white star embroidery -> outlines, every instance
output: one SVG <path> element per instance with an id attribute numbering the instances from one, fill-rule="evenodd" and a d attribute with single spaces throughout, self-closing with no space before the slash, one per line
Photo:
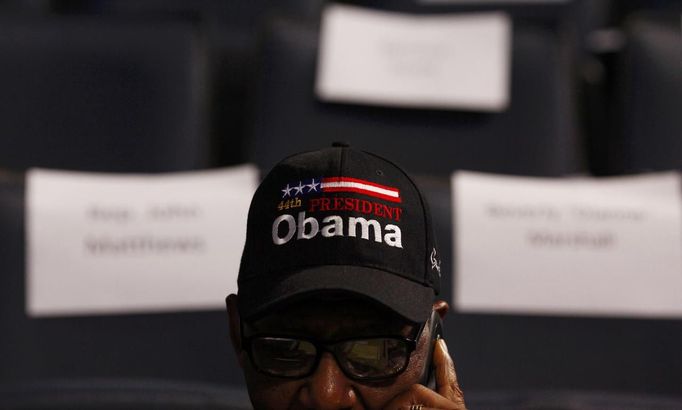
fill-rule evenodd
<path id="1" fill-rule="evenodd" d="M 293 194 L 296 195 L 301 194 L 303 191 L 304 186 L 300 180 L 298 186 L 292 187 L 297 191 Z"/>
<path id="2" fill-rule="evenodd" d="M 308 187 L 308 193 L 313 191 L 317 192 L 317 186 L 321 185 L 318 182 L 317 184 L 314 178 L 313 178 L 310 184 L 307 184 L 306 187 Z"/>
<path id="3" fill-rule="evenodd" d="M 291 195 L 291 192 L 293 188 L 290 187 L 288 183 L 285 189 L 280 190 L 283 192 L 283 198 L 287 197 Z"/>

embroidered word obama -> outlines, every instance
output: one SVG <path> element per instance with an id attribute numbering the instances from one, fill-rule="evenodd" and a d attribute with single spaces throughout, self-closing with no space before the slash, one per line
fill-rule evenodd
<path id="1" fill-rule="evenodd" d="M 465 409 L 463 396 L 458 384 L 454 367 L 441 334 L 440 324 L 448 309 L 447 303 L 436 298 L 440 285 L 440 264 L 427 205 L 416 184 L 400 169 L 386 159 L 336 143 L 330 148 L 293 155 L 276 165 L 257 189 L 249 210 L 246 240 L 238 279 L 239 293 L 227 297 L 231 339 L 243 370 L 254 409 Z"/>

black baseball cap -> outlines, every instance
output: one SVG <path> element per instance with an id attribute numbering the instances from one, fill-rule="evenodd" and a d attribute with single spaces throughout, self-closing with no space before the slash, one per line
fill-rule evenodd
<path id="1" fill-rule="evenodd" d="M 343 143 L 334 143 L 332 147 L 290 156 L 275 165 L 259 186 L 251 202 L 247 225 L 247 234 L 238 277 L 239 311 L 244 320 L 253 319 L 293 300 L 326 292 L 344 292 L 379 303 L 409 321 L 419 323 L 427 320 L 440 287 L 440 261 L 433 232 L 429 210 L 425 199 L 411 178 L 395 164 L 374 154 L 354 149 Z"/>

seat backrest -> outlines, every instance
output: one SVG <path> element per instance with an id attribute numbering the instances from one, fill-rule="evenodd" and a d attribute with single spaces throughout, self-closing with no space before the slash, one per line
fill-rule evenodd
<path id="1" fill-rule="evenodd" d="M 456 111 L 406 109 L 320 102 L 313 93 L 319 29 L 315 23 L 285 18 L 272 18 L 263 37 L 254 100 L 254 129 L 247 148 L 246 157 L 268 170 L 283 155 L 322 147 L 335 140 L 347 141 L 358 147 L 385 155 L 410 171 L 443 174 L 459 168 L 493 172 L 535 175 L 560 175 L 581 169 L 580 148 L 575 133 L 571 88 L 570 59 L 560 35 L 543 24 L 533 25 L 519 24 L 514 26 L 512 44 L 511 103 L 507 111 L 493 114 Z"/>
<path id="2" fill-rule="evenodd" d="M 618 68 L 618 96 L 621 100 L 616 102 L 621 111 L 616 118 L 620 121 L 620 137 L 614 141 L 617 152 L 622 152 L 623 163 L 616 167 L 615 172 L 638 172 L 650 170 L 659 170 L 682 169 L 682 139 L 679 134 L 682 127 L 682 117 L 679 110 L 682 105 L 682 44 L 680 37 L 680 18 L 681 10 L 677 12 L 659 12 L 641 13 L 631 16 L 626 25 L 626 48 Z"/>
<path id="3" fill-rule="evenodd" d="M 216 383 L 238 385 L 243 383 L 242 373 L 230 344 L 226 312 L 214 311 L 155 314 L 43 318 L 29 318 L 26 313 L 25 258 L 25 220 L 24 175 L 1 173 L 0 178 L 0 334 L 0 384 L 10 382 L 29 382 L 54 378 L 67 379 L 115 378 L 138 379 L 142 378 Z"/>
<path id="4" fill-rule="evenodd" d="M 472 390 L 508 389 L 518 392 L 533 390 L 596 390 L 629 393 L 655 393 L 682 396 L 682 353 L 682 320 L 662 320 L 586 317 L 527 316 L 510 314 L 466 314 L 450 311 L 444 322 L 444 337 L 452 354 L 464 392 Z M 435 231 L 442 257 L 443 280 L 441 297 L 448 302 L 453 300 L 453 267 L 456 257 L 453 252 L 451 187 L 449 177 L 420 176 L 417 180 L 431 208 Z M 555 408 L 546 403 L 547 407 L 519 407 L 536 409 Z M 589 408 L 600 408 L 596 404 Z"/>
<path id="5" fill-rule="evenodd" d="M 134 409 L 213 410 L 247 410 L 251 408 L 246 390 L 209 384 L 129 379 L 79 380 L 58 380 L 23 383 L 0 384 L 0 409 L 33 409 L 56 410 L 60 409 L 105 410 Z"/>
<path id="6" fill-rule="evenodd" d="M 650 395 L 642 394 L 605 392 L 535 390 L 537 391 L 516 391 L 512 392 L 488 391 L 476 391 L 467 394 L 467 406 L 473 409 L 484 410 L 653 410 L 674 410 L 682 407 L 682 397 Z"/>
<path id="7" fill-rule="evenodd" d="M 176 22 L 125 22 L 101 18 L 80 16 L 44 19 L 7 18 L 0 22 L 0 87 L 3 91 L 0 95 L 0 166 L 21 171 L 32 166 L 95 171 L 144 172 L 179 171 L 208 166 L 208 140 L 204 117 L 206 88 L 205 57 L 198 33 L 191 24 Z"/>

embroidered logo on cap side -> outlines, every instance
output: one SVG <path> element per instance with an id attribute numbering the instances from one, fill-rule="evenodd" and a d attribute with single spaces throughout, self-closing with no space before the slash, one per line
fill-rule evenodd
<path id="1" fill-rule="evenodd" d="M 431 265 L 432 263 L 431 269 L 437 271 L 439 278 L 441 275 L 441 261 L 438 255 L 435 246 L 432 250 L 430 257 Z"/>

